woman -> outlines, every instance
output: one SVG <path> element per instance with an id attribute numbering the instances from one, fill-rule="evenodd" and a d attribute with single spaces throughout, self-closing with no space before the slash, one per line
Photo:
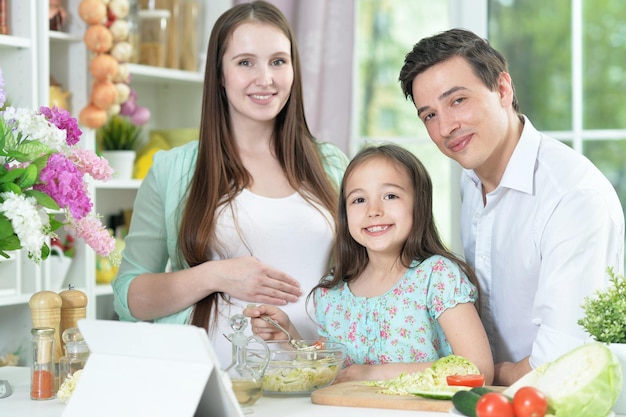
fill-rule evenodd
<path id="1" fill-rule="evenodd" d="M 175 323 L 190 323 L 208 330 L 223 368 L 231 362 L 231 345 L 222 335 L 230 333 L 228 318 L 250 303 L 281 305 L 311 338 L 317 332 L 305 312 L 303 297 L 319 280 L 327 268 L 333 237 L 338 185 L 348 160 L 336 146 L 315 140 L 308 128 L 304 113 L 300 60 L 293 33 L 284 16 L 275 6 L 262 1 L 238 5 L 225 12 L 214 25 L 208 47 L 199 141 L 155 155 L 153 166 L 139 189 L 120 270 L 113 284 L 116 310 L 122 320 L 146 320 Z M 165 273 L 168 258 L 173 270 Z"/>

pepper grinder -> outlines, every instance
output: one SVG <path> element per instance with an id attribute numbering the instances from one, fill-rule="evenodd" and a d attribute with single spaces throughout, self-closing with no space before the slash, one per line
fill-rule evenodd
<path id="1" fill-rule="evenodd" d="M 63 354 L 63 350 L 60 341 L 60 326 L 62 299 L 60 295 L 52 291 L 44 290 L 33 294 L 29 301 L 29 306 L 31 310 L 33 328 L 54 328 L 55 349 L 54 354 L 54 364 L 58 363 Z"/>
<path id="2" fill-rule="evenodd" d="M 61 311 L 60 334 L 63 335 L 65 330 L 78 327 L 78 320 L 86 318 L 86 313 L 87 297 L 85 293 L 79 290 L 74 289 L 73 285 L 69 285 L 67 290 L 61 291 L 59 294 L 62 300 Z M 65 341 L 62 339 L 62 348 L 65 348 Z"/>

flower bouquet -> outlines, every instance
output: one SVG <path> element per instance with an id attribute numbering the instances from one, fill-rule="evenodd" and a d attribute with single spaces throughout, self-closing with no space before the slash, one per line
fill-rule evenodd
<path id="1" fill-rule="evenodd" d="M 8 252 L 21 249 L 26 250 L 30 259 L 37 263 L 51 255 L 50 240 L 58 238 L 56 231 L 62 226 L 74 236 L 82 239 L 100 256 L 109 256 L 115 248 L 115 241 L 101 221 L 99 216 L 92 212 L 93 203 L 89 195 L 85 175 L 105 181 L 111 178 L 112 170 L 107 161 L 93 152 L 77 146 L 82 134 L 75 119 L 64 109 L 42 107 L 37 111 L 24 108 L 6 107 L 0 114 L 0 256 L 9 257 Z M 5 104 L 4 81 L 0 69 L 0 108 Z"/>

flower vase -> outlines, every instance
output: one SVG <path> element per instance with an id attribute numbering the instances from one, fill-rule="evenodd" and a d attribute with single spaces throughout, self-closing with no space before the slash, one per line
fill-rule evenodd
<path id="1" fill-rule="evenodd" d="M 136 155 L 135 150 L 116 150 L 112 151 L 102 151 L 101 154 L 107 160 L 114 171 L 113 178 L 119 180 L 127 180 L 132 179 L 133 168 Z"/>
<path id="2" fill-rule="evenodd" d="M 614 403 L 613 411 L 617 414 L 626 415 L 626 344 L 622 343 L 612 343 L 608 345 L 609 349 L 615 354 L 619 361 L 621 365 L 623 386 L 620 394 L 615 404 Z"/>
<path id="3" fill-rule="evenodd" d="M 56 291 L 60 290 L 64 287 L 64 283 L 68 272 L 72 262 L 72 258 L 66 256 L 62 255 L 53 255 L 48 258 L 49 261 L 50 279 L 51 290 Z"/>

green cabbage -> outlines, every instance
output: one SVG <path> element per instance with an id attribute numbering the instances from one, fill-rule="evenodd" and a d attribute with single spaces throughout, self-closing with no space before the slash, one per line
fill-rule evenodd
<path id="1" fill-rule="evenodd" d="M 393 395 L 404 395 L 411 394 L 418 391 L 431 390 L 441 387 L 449 387 L 445 378 L 449 375 L 459 375 L 480 374 L 479 369 L 472 362 L 465 358 L 457 355 L 448 355 L 435 361 L 432 366 L 426 369 L 422 372 L 408 373 L 403 373 L 393 379 L 374 381 L 363 381 L 366 386 L 374 386 L 382 388 L 379 392 L 384 394 Z"/>
<path id="2" fill-rule="evenodd" d="M 439 359 L 433 363 L 432 368 L 433 372 L 440 378 L 442 384 L 446 381 L 446 377 L 450 375 L 463 375 L 480 374 L 480 370 L 470 360 L 458 355 L 449 355 Z"/>
<path id="3" fill-rule="evenodd" d="M 535 387 L 545 394 L 556 417 L 603 417 L 608 416 L 621 391 L 623 383 L 620 364 L 616 356 L 604 344 L 593 342 L 581 346 L 563 355 L 554 361 L 538 368 L 530 372 L 505 390 L 504 394 L 512 398 L 517 390 L 524 386 L 531 386 Z"/>

